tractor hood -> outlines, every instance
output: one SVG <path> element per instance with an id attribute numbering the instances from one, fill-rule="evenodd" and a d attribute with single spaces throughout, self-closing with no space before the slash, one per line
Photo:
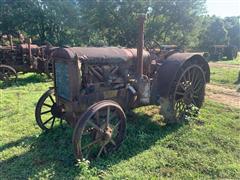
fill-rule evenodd
<path id="1" fill-rule="evenodd" d="M 54 51 L 53 58 L 73 59 L 77 57 L 79 59 L 83 62 L 86 62 L 91 64 L 98 63 L 118 63 L 125 62 L 131 60 L 136 60 L 137 58 L 137 49 L 132 49 L 113 47 L 74 47 L 70 48 L 58 48 L 58 49 Z M 144 60 L 149 59 L 150 55 L 147 51 L 143 50 L 143 56 Z"/>

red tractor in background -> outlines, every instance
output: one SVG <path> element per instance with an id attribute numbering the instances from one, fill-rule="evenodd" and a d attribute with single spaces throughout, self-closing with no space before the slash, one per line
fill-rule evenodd
<path id="1" fill-rule="evenodd" d="M 6 82 L 13 81 L 11 80 L 16 81 L 17 79 L 17 73 L 20 72 L 26 73 L 29 72 L 44 73 L 48 75 L 49 76 L 51 76 L 52 70 L 52 65 L 51 54 L 55 48 L 56 47 L 52 47 L 48 42 L 47 44 L 43 46 L 39 46 L 31 43 L 31 39 L 30 38 L 26 40 L 22 34 L 19 34 L 19 43 L 15 45 L 13 43 L 13 36 L 11 35 L 2 35 L 1 37 L 0 54 L 0 81 Z"/>

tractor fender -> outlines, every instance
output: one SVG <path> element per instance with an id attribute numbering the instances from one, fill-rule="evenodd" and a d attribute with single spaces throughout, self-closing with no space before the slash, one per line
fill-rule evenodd
<path id="1" fill-rule="evenodd" d="M 175 81 L 181 72 L 183 70 L 190 65 L 199 65 L 202 69 L 205 75 L 205 78 L 206 82 L 210 82 L 210 69 L 208 64 L 204 57 L 203 57 L 201 53 L 174 53 L 166 58 L 165 60 L 161 61 L 155 74 L 153 79 L 151 91 L 151 102 L 154 104 L 159 104 L 160 102 L 160 97 L 166 98 L 170 97 L 170 91 L 171 89 L 174 85 Z"/>

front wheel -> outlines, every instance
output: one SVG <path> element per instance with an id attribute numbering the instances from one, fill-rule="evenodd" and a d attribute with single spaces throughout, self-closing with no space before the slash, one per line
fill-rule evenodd
<path id="1" fill-rule="evenodd" d="M 58 124 L 62 125 L 63 120 L 62 115 L 61 109 L 57 106 L 56 101 L 54 95 L 54 89 L 50 89 L 43 94 L 36 105 L 35 114 L 36 121 L 40 128 L 44 131 L 54 129 L 52 128 Z"/>
<path id="2" fill-rule="evenodd" d="M 206 82 L 204 73 L 202 69 L 199 65 L 191 65 L 187 67 L 184 70 L 177 74 L 176 78 L 173 84 L 171 89 L 169 98 L 166 98 L 162 100 L 163 102 L 161 106 L 161 112 L 165 118 L 166 122 L 169 123 L 173 123 L 180 122 L 185 119 L 186 116 L 191 114 L 192 113 L 193 113 L 202 106 L 204 99 Z"/>
<path id="3" fill-rule="evenodd" d="M 75 157 L 80 160 L 87 159 L 94 159 L 100 157 L 102 154 L 106 154 L 118 148 L 122 142 L 124 138 L 126 125 L 126 117 L 124 112 L 120 105 L 113 101 L 109 100 L 105 100 L 94 104 L 87 109 L 85 113 L 79 118 L 73 133 L 73 142 Z"/>

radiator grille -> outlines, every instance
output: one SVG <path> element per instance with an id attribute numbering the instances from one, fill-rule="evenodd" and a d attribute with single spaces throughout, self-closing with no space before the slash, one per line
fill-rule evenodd
<path id="1" fill-rule="evenodd" d="M 56 86 L 57 96 L 59 96 L 67 100 L 71 100 L 70 89 L 70 81 L 68 69 L 67 66 L 68 68 L 67 64 L 61 63 L 55 63 L 55 72 Z"/>

